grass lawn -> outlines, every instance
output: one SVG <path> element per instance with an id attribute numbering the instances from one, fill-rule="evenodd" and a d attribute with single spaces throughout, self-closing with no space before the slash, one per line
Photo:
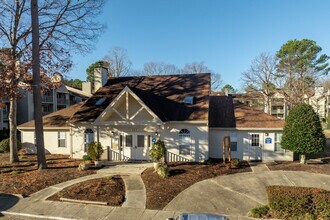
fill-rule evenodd
<path id="1" fill-rule="evenodd" d="M 92 201 L 103 202 L 108 205 L 115 206 L 120 206 L 124 202 L 125 196 L 125 188 L 123 180 L 120 176 L 113 176 L 109 177 L 94 179 L 75 184 L 66 188 L 50 197 L 47 199 L 58 201 L 62 198 L 78 200 Z"/>
<path id="2" fill-rule="evenodd" d="M 325 163 L 320 163 L 304 164 L 300 164 L 299 161 L 287 162 L 275 162 L 267 163 L 268 168 L 271 170 L 279 170 L 298 171 L 303 171 L 315 173 L 325 174 L 330 175 L 330 157 L 329 160 L 325 160 L 324 159 Z"/>
<path id="3" fill-rule="evenodd" d="M 87 171 L 78 171 L 78 166 L 81 160 L 70 159 L 68 155 L 46 155 L 48 168 L 39 171 L 36 166 L 37 162 L 36 155 L 20 155 L 20 162 L 9 164 L 9 153 L 0 153 L 0 193 L 29 195 L 40 190 L 59 183 L 84 176 L 96 173 L 95 168 Z"/>
<path id="4" fill-rule="evenodd" d="M 244 172 L 251 172 L 251 169 L 246 161 L 242 161 L 242 167 L 238 169 L 228 169 L 218 160 L 215 164 L 197 163 L 170 163 L 168 164 L 170 171 L 170 176 L 165 178 L 160 177 L 157 173 L 155 173 L 153 168 L 149 168 L 144 171 L 141 175 L 145 185 L 146 189 L 147 198 L 146 209 L 157 209 L 161 210 L 175 197 L 181 192 L 190 186 L 197 182 L 210 178 L 223 175 L 226 175 Z"/>

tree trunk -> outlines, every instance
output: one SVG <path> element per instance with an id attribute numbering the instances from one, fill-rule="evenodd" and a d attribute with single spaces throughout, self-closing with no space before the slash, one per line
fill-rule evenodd
<path id="1" fill-rule="evenodd" d="M 302 164 L 306 164 L 306 155 L 305 154 L 301 154 L 300 157 L 300 163 Z"/>
<path id="2" fill-rule="evenodd" d="M 10 163 L 18 162 L 19 161 L 17 147 L 17 124 L 16 120 L 17 108 L 17 102 L 16 98 L 10 98 L 10 103 L 9 118 L 10 136 L 10 142 L 9 140 L 10 146 Z"/>
<path id="3" fill-rule="evenodd" d="M 31 0 L 31 9 L 32 31 L 32 59 L 33 81 L 33 89 L 34 111 L 35 126 L 36 142 L 37 150 L 38 168 L 40 169 L 47 168 L 45 153 L 44 142 L 43 123 L 42 114 L 41 95 L 40 64 L 39 41 L 38 16 L 38 0 Z"/>

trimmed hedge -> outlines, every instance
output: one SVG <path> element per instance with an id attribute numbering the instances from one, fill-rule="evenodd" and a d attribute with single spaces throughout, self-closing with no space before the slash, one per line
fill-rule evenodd
<path id="1" fill-rule="evenodd" d="M 283 186 L 268 186 L 266 189 L 268 201 L 268 204 L 272 211 L 275 211 L 276 217 L 280 218 L 307 219 L 330 219 L 330 192 L 322 189 L 314 188 L 303 187 Z"/>
<path id="2" fill-rule="evenodd" d="M 0 152 L 5 153 L 10 152 L 10 149 L 9 138 L 5 139 L 0 142 Z M 19 151 L 22 147 L 21 143 L 18 139 L 17 141 L 17 150 Z"/>

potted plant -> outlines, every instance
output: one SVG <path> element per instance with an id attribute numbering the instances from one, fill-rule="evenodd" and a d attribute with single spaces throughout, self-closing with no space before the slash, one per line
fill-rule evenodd
<path id="1" fill-rule="evenodd" d="M 88 146 L 88 153 L 90 157 L 94 162 L 95 163 L 95 167 L 99 167 L 102 166 L 100 159 L 104 151 L 102 146 L 101 143 L 97 142 L 91 142 Z"/>
<path id="2" fill-rule="evenodd" d="M 156 170 L 160 163 L 164 163 L 165 156 L 166 154 L 166 149 L 164 141 L 158 140 L 153 145 L 149 153 L 150 157 L 154 163 L 154 167 Z"/>
<path id="3" fill-rule="evenodd" d="M 91 160 L 90 156 L 88 154 L 84 154 L 86 155 L 83 155 L 82 160 L 83 158 L 83 162 L 80 163 L 78 169 L 80 171 L 88 170 L 90 168 Z"/>

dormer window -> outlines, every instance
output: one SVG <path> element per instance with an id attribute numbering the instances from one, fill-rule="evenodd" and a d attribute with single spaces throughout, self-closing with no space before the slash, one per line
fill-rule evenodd
<path id="1" fill-rule="evenodd" d="M 189 105 L 197 104 L 196 103 L 196 97 L 194 96 L 185 96 L 184 99 L 184 104 Z"/>

